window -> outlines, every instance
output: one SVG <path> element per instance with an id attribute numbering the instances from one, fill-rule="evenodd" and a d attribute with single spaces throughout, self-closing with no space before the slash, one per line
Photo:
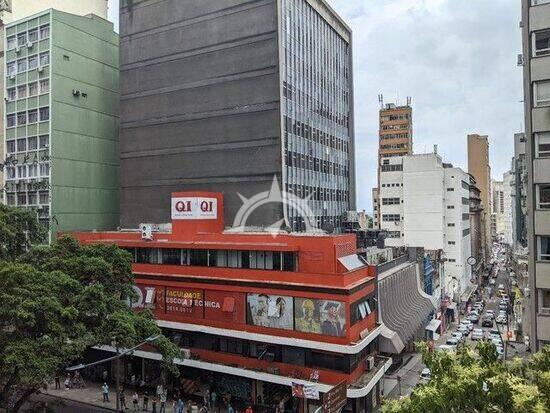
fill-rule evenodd
<path id="1" fill-rule="evenodd" d="M 45 66 L 49 64 L 49 52 L 42 52 L 44 53 L 40 53 L 40 66 Z"/>
<path id="2" fill-rule="evenodd" d="M 26 85 L 22 85 L 17 87 L 17 91 L 18 99 L 26 98 L 27 96 L 27 87 Z"/>
<path id="3" fill-rule="evenodd" d="M 351 309 L 350 324 L 353 325 L 362 320 L 375 311 L 376 307 L 376 301 L 374 295 L 370 296 L 371 297 L 361 299 L 351 304 Z"/>
<path id="4" fill-rule="evenodd" d="M 33 30 L 29 30 L 28 34 L 28 38 L 29 42 L 34 42 L 38 41 L 38 29 L 31 29 Z"/>
<path id="5" fill-rule="evenodd" d="M 17 65 L 15 61 L 13 62 L 11 62 L 7 63 L 7 75 L 10 76 L 15 76 L 17 72 Z"/>
<path id="6" fill-rule="evenodd" d="M 455 209 L 455 206 L 453 205 L 448 205 L 447 208 L 448 209 L 450 210 Z"/>
<path id="7" fill-rule="evenodd" d="M 15 48 L 17 45 L 17 41 L 16 36 L 11 36 L 7 38 L 7 50 L 11 50 Z"/>
<path id="8" fill-rule="evenodd" d="M 48 38 L 50 34 L 50 28 L 49 24 L 47 24 L 40 27 L 40 40 Z"/>
<path id="9" fill-rule="evenodd" d="M 456 262 L 456 259 L 448 259 L 448 263 L 449 262 L 453 263 Z"/>
<path id="10" fill-rule="evenodd" d="M 539 300 L 541 308 L 547 309 L 547 314 L 550 310 L 550 289 L 540 289 L 540 300 Z"/>
<path id="11" fill-rule="evenodd" d="M 7 153 L 14 153 L 16 150 L 16 141 L 14 140 L 8 140 L 10 141 L 6 141 L 6 147 Z"/>
<path id="12" fill-rule="evenodd" d="M 537 185 L 537 208 L 540 209 L 550 209 L 550 184 L 539 184 L 541 185 Z"/>
<path id="13" fill-rule="evenodd" d="M 208 264 L 208 250 L 191 250 L 190 253 L 190 265 L 203 266 L 207 266 Z"/>
<path id="14" fill-rule="evenodd" d="M 28 150 L 36 150 L 38 146 L 38 139 L 35 135 L 34 137 L 29 137 L 28 140 Z"/>
<path id="15" fill-rule="evenodd" d="M 16 115 L 14 114 L 8 114 L 6 118 L 7 127 L 14 127 L 16 123 Z"/>
<path id="16" fill-rule="evenodd" d="M 396 205 L 400 204 L 400 198 L 382 198 L 382 204 L 385 205 Z"/>
<path id="17" fill-rule="evenodd" d="M 383 214 L 382 217 L 382 221 L 385 222 L 399 222 L 400 220 L 400 215 L 398 214 Z"/>
<path id="18" fill-rule="evenodd" d="M 533 55 L 534 57 L 547 55 L 550 54 L 550 30 L 543 30 L 541 31 L 534 32 L 532 40 L 533 42 Z"/>
<path id="19" fill-rule="evenodd" d="M 50 167 L 49 163 L 41 163 L 40 166 L 40 175 L 43 177 L 48 177 L 49 175 Z"/>
<path id="20" fill-rule="evenodd" d="M 15 205 L 15 194 L 13 193 L 8 193 L 7 196 L 7 204 L 11 206 Z"/>
<path id="21" fill-rule="evenodd" d="M 549 106 L 550 104 L 550 81 L 539 81 L 534 83 L 534 107 Z"/>
<path id="22" fill-rule="evenodd" d="M 6 171 L 7 179 L 15 179 L 16 177 L 16 172 L 15 167 L 6 167 Z"/>
<path id="23" fill-rule="evenodd" d="M 161 254 L 162 258 L 161 263 L 163 264 L 176 265 L 180 265 L 181 263 L 181 250 L 179 249 L 161 249 Z"/>
<path id="24" fill-rule="evenodd" d="M 18 73 L 21 73 L 26 71 L 27 69 L 27 59 L 23 58 L 25 59 L 19 59 L 17 63 L 17 67 Z"/>
<path id="25" fill-rule="evenodd" d="M 465 237 L 468 236 L 470 233 L 470 228 L 466 228 L 468 229 L 464 229 L 462 234 L 464 238 Z"/>
<path id="26" fill-rule="evenodd" d="M 26 151 L 26 139 L 24 138 L 19 138 L 21 139 L 17 139 L 17 148 L 18 152 L 22 152 Z"/>
<path id="27" fill-rule="evenodd" d="M 537 259 L 541 261 L 550 261 L 550 237 L 548 236 L 539 236 L 538 239 L 538 254 Z"/>
<path id="28" fill-rule="evenodd" d="M 457 243 L 454 241 L 448 241 L 448 245 L 454 245 Z"/>
<path id="29" fill-rule="evenodd" d="M 33 82 L 28 84 L 28 93 L 29 97 L 32 96 L 34 96 L 38 94 L 38 86 L 37 82 Z"/>
<path id="30" fill-rule="evenodd" d="M 34 123 L 38 122 L 38 113 L 37 109 L 33 109 L 28 111 L 28 122 L 30 123 Z"/>
<path id="31" fill-rule="evenodd" d="M 40 121 L 45 121 L 49 120 L 49 107 L 42 107 L 44 108 L 40 108 Z"/>
<path id="32" fill-rule="evenodd" d="M 28 175 L 30 178 L 37 177 L 38 175 L 38 165 L 33 163 L 33 164 L 28 165 Z"/>
<path id="33" fill-rule="evenodd" d="M 532 0 L 531 2 L 533 6 L 545 4 L 549 2 L 550 2 L 550 0 Z"/>
<path id="34" fill-rule="evenodd" d="M 385 172 L 402 171 L 403 169 L 403 168 L 402 164 L 398 164 L 396 165 L 382 165 L 381 168 L 381 172 Z"/>
<path id="35" fill-rule="evenodd" d="M 50 92 L 49 91 L 49 79 L 42 79 L 44 80 L 40 80 L 40 92 L 41 94 Z"/>
<path id="36" fill-rule="evenodd" d="M 37 205 L 37 193 L 35 192 L 29 192 L 28 195 L 28 204 L 31 205 Z M 29 168 L 30 170 L 30 165 Z M 30 177 L 30 172 L 29 175 Z M 34 166 L 36 166 L 35 164 Z"/>
<path id="37" fill-rule="evenodd" d="M 400 238 L 400 231 L 388 231 L 387 234 L 387 238 Z"/>
<path id="38" fill-rule="evenodd" d="M 27 205 L 26 193 L 18 193 L 17 196 L 17 201 L 18 205 Z"/>
<path id="39" fill-rule="evenodd" d="M 19 112 L 17 115 L 17 124 L 18 126 L 25 125 L 27 122 L 27 116 L 26 112 Z"/>
<path id="40" fill-rule="evenodd" d="M 7 89 L 7 96 L 9 101 L 13 101 L 16 100 L 16 88 L 14 87 Z"/>
<path id="41" fill-rule="evenodd" d="M 447 188 L 447 192 L 454 192 L 454 188 Z"/>
<path id="42" fill-rule="evenodd" d="M 26 178 L 27 176 L 27 170 L 26 165 L 18 165 L 17 168 L 17 177 L 20 178 Z"/>
<path id="43" fill-rule="evenodd" d="M 542 133 L 535 133 L 536 157 L 550 157 L 550 132 L 544 132 Z"/>
<path id="44" fill-rule="evenodd" d="M 39 137 L 39 148 L 41 149 L 48 148 L 49 146 L 49 136 L 47 135 L 43 135 Z"/>
<path id="45" fill-rule="evenodd" d="M 17 43 L 19 47 L 25 46 L 27 42 L 27 34 L 25 33 L 20 33 L 17 37 Z"/>
<path id="46" fill-rule="evenodd" d="M 39 202 L 41 205 L 48 204 L 49 204 L 49 192 L 47 191 L 39 191 Z"/>
<path id="47" fill-rule="evenodd" d="M 469 220 L 470 216 L 468 213 L 464 213 L 463 215 L 462 213 L 462 220 L 464 221 Z"/>
<path id="48" fill-rule="evenodd" d="M 33 55 L 28 58 L 28 69 L 31 70 L 37 68 L 38 64 L 38 55 Z"/>
<path id="49" fill-rule="evenodd" d="M 447 226 L 450 227 L 455 227 L 455 224 L 453 223 L 448 223 Z"/>

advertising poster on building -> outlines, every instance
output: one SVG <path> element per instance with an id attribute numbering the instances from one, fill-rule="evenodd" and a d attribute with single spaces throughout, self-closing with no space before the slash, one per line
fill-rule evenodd
<path id="1" fill-rule="evenodd" d="M 244 293 L 219 291 L 211 290 L 206 290 L 204 302 L 205 310 L 205 318 L 208 320 L 222 321 L 242 324 L 246 323 L 246 294 Z"/>
<path id="2" fill-rule="evenodd" d="M 131 303 L 131 307 L 138 310 L 145 309 L 155 310 L 156 309 L 162 309 L 164 306 L 164 287 L 141 285 L 143 284 L 137 284 L 132 287 L 136 295 L 136 296 L 132 298 Z"/>
<path id="3" fill-rule="evenodd" d="M 247 299 L 247 320 L 249 324 L 258 326 L 292 330 L 293 328 L 293 298 L 286 296 L 259 294 L 248 294 Z"/>
<path id="4" fill-rule="evenodd" d="M 345 305 L 341 302 L 330 300 L 321 300 L 305 298 L 295 298 L 295 330 L 303 332 L 321 334 L 332 336 L 344 336 L 346 332 L 346 322 Z"/>
<path id="5" fill-rule="evenodd" d="M 203 318 L 203 291 L 196 289 L 174 288 L 166 288 L 166 313 L 181 316 L 193 318 Z"/>

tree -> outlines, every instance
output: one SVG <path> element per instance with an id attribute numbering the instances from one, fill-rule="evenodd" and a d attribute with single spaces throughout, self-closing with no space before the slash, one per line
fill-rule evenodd
<path id="1" fill-rule="evenodd" d="M 0 204 L 0 260 L 8 260 L 13 259 L 26 251 L 30 246 L 43 240 L 46 235 L 47 231 L 37 220 L 36 212 L 26 209 L 12 207 Z"/>
<path id="2" fill-rule="evenodd" d="M 425 364 L 431 371 L 431 379 L 427 384 L 416 387 L 411 395 L 400 400 L 391 400 L 384 405 L 383 412 L 387 413 L 454 412 L 527 412 L 540 413 L 545 412 L 548 405 L 548 379 L 547 375 L 550 362 L 550 346 L 535 355 L 530 362 L 524 362 L 519 359 L 504 364 L 498 360 L 495 346 L 491 343 L 481 341 L 474 351 L 464 345 L 456 354 L 430 351 L 425 344 L 419 344 Z"/>
<path id="3" fill-rule="evenodd" d="M 163 356 L 163 366 L 169 371 L 178 374 L 172 360 L 179 355 L 179 348 L 162 335 L 150 311 L 134 313 L 127 303 L 127 298 L 133 297 L 130 254 L 114 245 L 81 245 L 71 237 L 63 237 L 51 246 L 37 246 L 24 253 L 20 249 L 18 256 L 0 262 L 0 407 L 5 407 L 10 411 L 18 411 L 28 398 L 52 378 L 56 373 L 83 356 L 84 352 L 92 346 L 111 343 L 115 338 L 119 347 L 126 348 L 135 346 L 149 337 L 161 335 L 154 343 Z"/>

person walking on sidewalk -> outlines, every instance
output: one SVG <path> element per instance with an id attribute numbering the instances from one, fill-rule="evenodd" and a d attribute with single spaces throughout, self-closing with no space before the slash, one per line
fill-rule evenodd
<path id="1" fill-rule="evenodd" d="M 121 410 L 125 410 L 128 409 L 127 404 L 126 406 L 125 392 L 123 387 L 120 391 L 119 400 L 120 398 L 120 406 Z"/>
<path id="2" fill-rule="evenodd" d="M 154 397 L 152 399 L 152 413 L 157 413 L 157 399 L 158 398 Z"/>
<path id="3" fill-rule="evenodd" d="M 166 407 L 167 395 L 166 391 L 165 391 L 161 393 L 160 398 L 160 408 L 159 413 L 166 413 Z"/>
<path id="4" fill-rule="evenodd" d="M 103 400 L 104 404 L 105 402 L 109 402 L 109 387 L 106 382 L 104 382 L 102 388 Z"/>
<path id="5" fill-rule="evenodd" d="M 213 389 L 210 395 L 211 403 L 212 403 L 211 406 L 212 411 L 217 411 L 217 394 Z"/>
<path id="6" fill-rule="evenodd" d="M 61 389 L 60 382 L 60 378 L 58 373 L 57 373 L 54 378 L 55 386 L 55 390 L 59 390 Z"/>
<path id="7" fill-rule="evenodd" d="M 148 391 L 145 391 L 143 397 L 143 406 L 142 410 L 144 411 L 148 411 L 148 408 L 149 396 L 147 392 Z"/>
<path id="8" fill-rule="evenodd" d="M 133 408 L 134 412 L 138 412 L 139 410 L 139 397 L 136 391 L 135 391 L 132 397 Z"/>

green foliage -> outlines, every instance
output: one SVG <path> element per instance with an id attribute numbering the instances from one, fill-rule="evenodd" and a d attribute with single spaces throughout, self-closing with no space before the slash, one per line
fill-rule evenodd
<path id="1" fill-rule="evenodd" d="M 431 352 L 424 343 L 418 344 L 423 356 L 423 361 L 431 371 L 431 380 L 426 384 L 415 388 L 411 395 L 398 400 L 391 400 L 385 403 L 382 410 L 385 413 L 478 412 L 504 412 L 541 413 L 548 412 L 550 380 L 550 346 L 545 347 L 542 351 L 534 355 L 528 363 L 518 359 L 504 364 L 498 360 L 496 349 L 492 343 L 480 342 L 476 347 L 475 351 L 468 347 L 463 346 L 454 354 L 443 352 Z"/>
<path id="2" fill-rule="evenodd" d="M 0 204 L 0 260 L 12 260 L 26 251 L 31 245 L 42 241 L 46 237 L 47 229 L 38 223 L 36 212 L 26 209 L 12 207 Z"/>
<path id="3" fill-rule="evenodd" d="M 134 294 L 132 289 L 133 281 L 129 254 L 115 246 L 96 245 L 84 246 L 69 237 L 63 237 L 51 246 L 38 246 L 14 259 L 0 261 L 0 396 L 0 404 L 16 412 L 23 402 L 52 378 L 54 374 L 81 357 L 89 347 L 100 344 L 110 344 L 114 338 L 120 348 L 130 348 L 142 342 L 148 337 L 161 335 L 155 343 L 164 358 L 164 366 L 176 375 L 178 371 L 171 361 L 179 355 L 179 349 L 162 335 L 149 311 L 134 313 L 127 304 L 127 298 Z"/>

